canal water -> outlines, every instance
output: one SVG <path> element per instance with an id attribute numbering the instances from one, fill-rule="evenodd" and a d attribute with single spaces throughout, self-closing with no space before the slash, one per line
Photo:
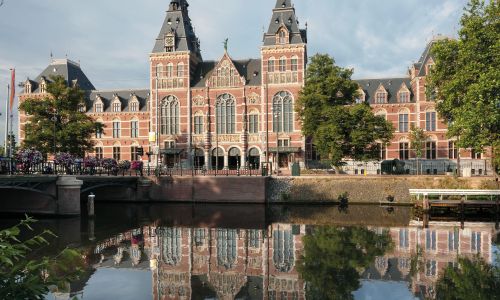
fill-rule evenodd
<path id="1" fill-rule="evenodd" d="M 333 206 L 299 206 L 149 205 L 97 204 L 95 219 L 41 219 L 35 226 L 52 230 L 59 237 L 51 241 L 51 245 L 40 250 L 38 255 L 54 255 L 66 247 L 78 249 L 84 253 L 88 267 L 86 275 L 63 290 L 50 293 L 46 299 L 176 299 L 374 299 L 421 299 L 433 297 L 436 283 L 446 268 L 457 263 L 457 257 L 478 255 L 489 263 L 498 265 L 496 241 L 499 233 L 498 225 L 487 220 L 459 222 L 449 218 L 430 219 L 426 227 L 409 207 L 350 206 L 343 209 Z M 0 226 L 5 227 L 17 220 L 4 218 Z"/>

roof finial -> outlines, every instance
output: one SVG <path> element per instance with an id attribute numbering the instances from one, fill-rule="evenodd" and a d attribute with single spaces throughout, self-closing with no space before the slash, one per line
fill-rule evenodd
<path id="1" fill-rule="evenodd" d="M 228 40 L 229 40 L 227 37 L 223 43 L 224 45 L 224 49 L 227 54 L 228 46 Z"/>

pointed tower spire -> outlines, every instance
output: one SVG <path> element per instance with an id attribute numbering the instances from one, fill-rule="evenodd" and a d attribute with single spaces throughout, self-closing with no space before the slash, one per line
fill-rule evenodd
<path id="1" fill-rule="evenodd" d="M 282 42 L 286 40 L 286 44 L 303 44 L 307 43 L 307 29 L 300 29 L 293 4 L 292 4 L 291 0 L 277 0 L 276 3 L 268 30 L 264 35 L 264 46 L 270 46 L 284 43 Z M 277 37 L 280 33 L 280 31 L 284 31 L 283 35 L 286 39 Z"/>
<path id="2" fill-rule="evenodd" d="M 165 20 L 155 43 L 153 53 L 188 51 L 195 53 L 201 58 L 199 40 L 194 31 L 188 12 L 189 5 L 186 0 L 172 0 L 170 3 Z"/>

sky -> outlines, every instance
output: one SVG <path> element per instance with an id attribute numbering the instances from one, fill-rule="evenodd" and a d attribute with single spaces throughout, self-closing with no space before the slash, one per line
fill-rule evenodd
<path id="1" fill-rule="evenodd" d="M 24 81 L 27 77 L 34 78 L 49 64 L 51 52 L 55 58 L 67 58 L 81 63 L 82 68 L 97 89 L 132 88 L 148 88 L 148 56 L 151 51 L 164 19 L 170 0 L 5 0 L 0 10 L 0 129 L 2 138 L 9 69 L 15 67 L 17 72 L 17 82 Z M 308 24 L 308 54 L 327 53 L 335 58 L 337 65 L 354 68 L 354 78 L 378 78 L 392 76 L 404 76 L 412 62 L 418 60 L 427 43 L 437 34 L 455 37 L 466 0 L 293 0 L 301 28 Z M 258 58 L 263 32 L 269 24 L 276 0 L 189 0 L 191 17 L 196 33 L 200 39 L 203 58 L 207 60 L 217 60 L 223 55 L 223 41 L 229 37 L 229 54 L 235 59 Z"/>

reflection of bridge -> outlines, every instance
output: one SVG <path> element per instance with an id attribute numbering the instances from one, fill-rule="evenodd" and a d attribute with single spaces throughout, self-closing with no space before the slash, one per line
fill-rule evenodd
<path id="1" fill-rule="evenodd" d="M 41 175 L 39 176 L 0 176 L 0 189 L 2 193 L 2 200 L 0 203 L 0 212 L 28 213 L 33 214 L 66 215 L 79 215 L 81 211 L 80 206 L 80 199 L 85 199 L 88 194 L 92 193 L 98 193 L 104 199 L 108 200 L 119 199 L 123 201 L 136 201 L 143 200 L 144 194 L 143 190 L 152 184 L 150 181 L 134 177 L 98 176 L 59 176 Z"/>

